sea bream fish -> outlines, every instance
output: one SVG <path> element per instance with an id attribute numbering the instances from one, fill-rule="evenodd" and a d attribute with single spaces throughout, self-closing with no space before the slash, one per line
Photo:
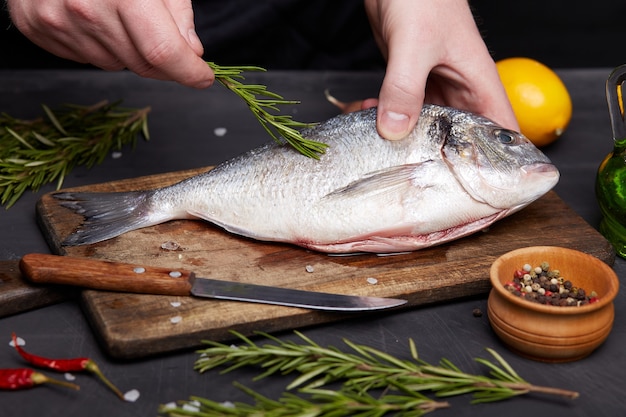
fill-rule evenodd
<path id="1" fill-rule="evenodd" d="M 417 125 L 407 138 L 399 141 L 383 140 L 376 131 L 376 108 L 337 116 L 301 132 L 304 137 L 329 144 L 328 150 L 317 160 L 303 156 L 290 147 L 270 142 L 219 165 L 212 170 L 167 187 L 152 190 L 115 193 L 85 193 L 61 192 L 54 195 L 66 206 L 85 216 L 83 224 L 65 240 L 64 245 L 81 245 L 104 241 L 126 232 L 176 219 L 204 219 L 230 232 L 264 241 L 287 242 L 318 251 L 332 253 L 372 252 L 381 253 L 411 251 L 460 238 L 488 227 L 494 222 L 523 208 L 550 190 L 558 182 L 559 172 L 549 159 L 521 134 L 501 127 L 486 118 L 455 109 L 425 104 Z"/>

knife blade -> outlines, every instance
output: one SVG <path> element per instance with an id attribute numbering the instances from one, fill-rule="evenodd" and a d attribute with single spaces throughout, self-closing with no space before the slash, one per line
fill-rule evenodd
<path id="1" fill-rule="evenodd" d="M 235 282 L 206 278 L 196 277 L 195 273 L 187 270 L 145 266 L 102 260 L 34 253 L 23 256 L 19 264 L 22 274 L 32 282 L 71 285 L 93 289 L 147 294 L 189 296 L 280 305 L 320 310 L 349 312 L 381 310 L 401 306 L 408 301 L 401 299 L 344 295 Z"/>

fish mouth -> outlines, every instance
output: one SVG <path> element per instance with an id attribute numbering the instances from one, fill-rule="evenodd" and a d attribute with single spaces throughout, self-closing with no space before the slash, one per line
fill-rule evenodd
<path id="1" fill-rule="evenodd" d="M 551 163 L 532 163 L 534 164 L 523 165 L 521 168 L 522 171 L 527 174 L 546 174 L 550 176 L 559 175 L 559 172 L 555 166 Z"/>

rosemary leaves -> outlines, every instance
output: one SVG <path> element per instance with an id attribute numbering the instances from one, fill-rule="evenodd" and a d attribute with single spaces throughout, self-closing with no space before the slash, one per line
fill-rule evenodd
<path id="1" fill-rule="evenodd" d="M 472 403 L 494 402 L 534 392 L 560 396 L 573 399 L 578 397 L 578 393 L 562 389 L 532 385 L 521 378 L 497 352 L 487 349 L 495 361 L 480 358 L 474 359 L 489 369 L 489 376 L 470 374 L 462 371 L 447 359 L 442 359 L 438 365 L 431 364 L 419 358 L 414 342 L 409 338 L 409 348 L 412 360 L 403 360 L 373 348 L 343 340 L 354 353 L 346 353 L 334 347 L 323 347 L 296 331 L 303 343 L 284 341 L 264 333 L 258 333 L 276 343 L 259 345 L 239 333 L 232 332 L 245 343 L 237 346 L 205 341 L 211 347 L 198 351 L 201 355 L 194 366 L 200 373 L 223 366 L 222 374 L 246 366 L 258 367 L 260 372 L 256 380 L 275 374 L 297 374 L 286 389 L 299 389 L 299 397 L 286 392 L 278 401 L 271 400 L 239 384 L 235 385 L 255 400 L 255 405 L 238 403 L 228 405 L 228 413 L 224 413 L 223 404 L 196 397 L 184 402 L 179 406 L 163 406 L 160 411 L 170 416 L 191 415 L 205 417 L 221 415 L 246 416 L 259 415 L 272 416 L 286 415 L 337 416 L 350 415 L 358 411 L 360 416 L 382 416 L 388 413 L 404 417 L 416 417 L 449 405 L 445 402 L 436 401 L 425 395 L 430 393 L 440 398 L 473 393 Z M 331 383 L 342 385 L 338 390 L 324 389 Z M 376 396 L 370 393 L 375 390 L 383 394 Z"/>
<path id="2" fill-rule="evenodd" d="M 100 163 L 112 149 L 120 149 L 123 145 L 136 143 L 136 137 L 140 132 L 148 140 L 147 116 L 151 108 L 135 109 L 123 108 L 117 103 L 109 103 L 104 101 L 91 106 L 67 105 L 55 111 L 43 104 L 45 117 L 34 120 L 20 120 L 5 114 L 0 114 L 0 205 L 10 208 L 28 189 L 35 191 L 45 184 L 56 182 L 59 189 L 66 175 L 77 165 L 89 167 Z M 285 142 L 304 155 L 317 159 L 327 148 L 326 144 L 304 138 L 297 129 L 312 125 L 296 121 L 289 115 L 277 114 L 281 105 L 298 104 L 268 90 L 265 86 L 242 84 L 244 71 L 266 71 L 262 68 L 251 66 L 221 66 L 208 61 L 215 74 L 216 80 L 243 100 L 269 135 L 280 144 Z"/>
<path id="3" fill-rule="evenodd" d="M 281 96 L 267 90 L 266 86 L 261 85 L 244 84 L 239 80 L 243 80 L 242 72 L 257 71 L 265 71 L 264 68 L 252 66 L 220 66 L 212 62 L 207 62 L 215 74 L 216 80 L 244 100 L 259 122 L 271 137 L 279 143 L 285 141 L 303 155 L 318 159 L 319 155 L 324 153 L 327 145 L 323 143 L 304 138 L 297 129 L 310 126 L 311 124 L 296 121 L 289 115 L 273 114 L 269 111 L 279 112 L 278 106 L 283 105 L 297 104 L 299 102 L 286 100 Z"/>
<path id="4" fill-rule="evenodd" d="M 361 417 L 380 417 L 390 413 L 397 417 L 420 417 L 429 412 L 450 406 L 447 402 L 435 401 L 417 392 L 409 392 L 401 395 L 393 394 L 384 394 L 380 396 L 373 396 L 368 393 L 349 389 L 334 390 L 326 389 L 302 389 L 298 395 L 284 393 L 279 400 L 270 399 L 236 382 L 235 386 L 254 399 L 255 403 L 251 405 L 243 402 L 231 403 L 220 403 L 196 396 L 178 406 L 174 404 L 167 404 L 160 407 L 159 412 L 174 417 L 184 416 L 207 417 L 221 417 L 225 416 L 242 417 L 280 417 L 284 416 L 329 417 L 336 417 L 357 415 Z"/>
<path id="5" fill-rule="evenodd" d="M 112 149 L 121 149 L 124 145 L 136 143 L 137 135 L 141 132 L 145 139 L 149 138 L 147 119 L 150 108 L 134 109 L 120 107 L 119 102 L 111 103 L 104 101 L 90 106 L 67 105 L 55 110 L 43 105 L 45 116 L 34 120 L 23 120 L 14 118 L 6 114 L 0 114 L 0 204 L 9 209 L 28 189 L 35 191 L 45 184 L 57 182 L 57 189 L 61 187 L 65 177 L 76 165 L 89 167 L 102 162 Z"/>

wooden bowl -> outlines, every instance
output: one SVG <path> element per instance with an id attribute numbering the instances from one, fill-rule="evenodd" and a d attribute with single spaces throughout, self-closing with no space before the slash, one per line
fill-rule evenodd
<path id="1" fill-rule="evenodd" d="M 578 360 L 587 356 L 606 340 L 612 328 L 614 319 L 614 310 L 613 301 L 618 292 L 619 280 L 612 268 L 595 257 L 575 250 L 560 247 L 538 246 L 518 249 L 504 254 L 493 263 L 490 270 L 490 278 L 493 287 L 488 298 L 488 315 L 493 330 L 511 350 L 527 358 L 547 362 L 564 362 Z M 551 269 L 558 269 L 563 277 L 571 281 L 575 286 L 585 289 L 588 294 L 595 290 L 600 300 L 586 305 L 565 307 L 541 304 L 529 301 L 508 291 L 503 284 L 512 280 L 514 272 L 527 263 L 533 266 L 539 266 L 544 261 L 549 263 Z"/>

